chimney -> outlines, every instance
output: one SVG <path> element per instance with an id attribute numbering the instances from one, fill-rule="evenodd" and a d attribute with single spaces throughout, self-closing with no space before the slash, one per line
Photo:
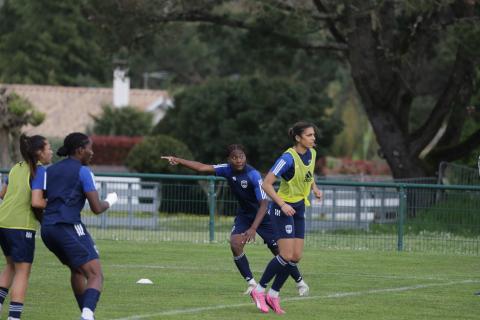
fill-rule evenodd
<path id="1" fill-rule="evenodd" d="M 129 105 L 129 98 L 130 80 L 127 75 L 128 71 L 128 68 L 117 67 L 114 69 L 113 80 L 113 103 L 114 107 L 120 108 Z"/>

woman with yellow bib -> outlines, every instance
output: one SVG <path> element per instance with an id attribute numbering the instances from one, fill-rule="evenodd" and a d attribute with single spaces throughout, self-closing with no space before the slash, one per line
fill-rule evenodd
<path id="1" fill-rule="evenodd" d="M 0 276 L 0 311 L 10 288 L 9 320 L 15 320 L 20 319 L 23 308 L 29 277 L 34 256 L 35 244 L 35 233 L 38 226 L 32 207 L 42 209 L 46 207 L 46 200 L 42 197 L 45 184 L 45 169 L 41 164 L 50 164 L 52 157 L 52 151 L 49 143 L 44 137 L 37 135 L 29 137 L 22 135 L 20 139 L 20 150 L 24 160 L 16 164 L 9 173 L 7 182 L 0 193 L 3 200 L 0 206 L 0 245 L 6 259 L 6 264 Z"/>
<path id="2" fill-rule="evenodd" d="M 262 187 L 267 194 L 272 199 L 268 212 L 272 222 L 273 228 L 277 235 L 278 239 L 279 254 L 271 260 L 267 266 L 257 287 L 252 291 L 251 295 L 258 309 L 266 314 L 269 310 L 269 306 L 276 314 L 282 314 L 286 312 L 280 307 L 279 291 L 288 277 L 290 269 L 296 265 L 302 257 L 304 245 L 305 223 L 305 206 L 310 205 L 308 199 L 311 190 L 318 199 L 323 195 L 314 182 L 314 170 L 316 157 L 315 144 L 315 126 L 307 122 L 297 122 L 289 131 L 289 135 L 295 145 L 287 150 L 277 160 L 265 178 Z M 278 176 L 281 180 L 279 189 L 277 193 L 273 186 Z M 275 279 L 267 295 L 265 291 L 268 284 L 275 276 Z"/>

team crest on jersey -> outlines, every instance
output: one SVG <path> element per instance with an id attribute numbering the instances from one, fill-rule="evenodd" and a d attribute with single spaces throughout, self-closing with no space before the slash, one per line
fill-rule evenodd
<path id="1" fill-rule="evenodd" d="M 248 187 L 248 182 L 246 180 L 242 180 L 241 183 L 241 187 L 245 189 Z"/>
<path id="2" fill-rule="evenodd" d="M 287 234 L 291 234 L 293 230 L 292 225 L 286 225 L 285 228 L 285 230 Z"/>
<path id="3" fill-rule="evenodd" d="M 308 182 L 307 183 L 312 181 L 313 177 L 313 174 L 309 171 L 308 171 L 305 176 L 304 182 Z"/>

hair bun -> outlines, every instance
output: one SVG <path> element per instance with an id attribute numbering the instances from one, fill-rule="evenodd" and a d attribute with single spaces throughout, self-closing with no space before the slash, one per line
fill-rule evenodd
<path id="1" fill-rule="evenodd" d="M 57 151 L 57 155 L 63 157 L 64 157 L 68 155 L 68 151 L 66 147 L 65 146 L 61 146 Z"/>

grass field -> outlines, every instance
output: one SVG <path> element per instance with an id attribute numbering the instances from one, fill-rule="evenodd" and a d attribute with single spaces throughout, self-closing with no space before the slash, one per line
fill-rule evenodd
<path id="1" fill-rule="evenodd" d="M 477 319 L 480 312 L 480 296 L 474 296 L 474 291 L 480 291 L 480 261 L 478 257 L 457 255 L 427 254 L 372 251 L 326 250 L 307 248 L 301 266 L 306 282 L 310 285 L 311 293 L 306 299 L 298 297 L 292 279 L 288 280 L 282 292 L 283 306 L 287 313 L 282 319 L 343 319 L 347 320 L 380 319 Z M 102 240 L 97 242 L 101 255 L 105 278 L 105 287 L 96 312 L 96 320 L 173 319 L 271 319 L 279 317 L 272 313 L 265 315 L 259 313 L 248 296 L 241 295 L 246 286 L 234 266 L 228 244 L 198 244 L 167 242 L 147 242 Z M 47 319 L 79 319 L 79 312 L 69 286 L 69 273 L 43 245 L 37 238 L 37 252 L 24 311 L 22 319 L 40 320 Z M 263 245 L 249 245 L 247 251 L 252 269 L 258 279 L 271 256 Z M 154 285 L 135 284 L 139 278 L 150 278 Z M 8 313 L 4 309 L 3 318 Z"/>

